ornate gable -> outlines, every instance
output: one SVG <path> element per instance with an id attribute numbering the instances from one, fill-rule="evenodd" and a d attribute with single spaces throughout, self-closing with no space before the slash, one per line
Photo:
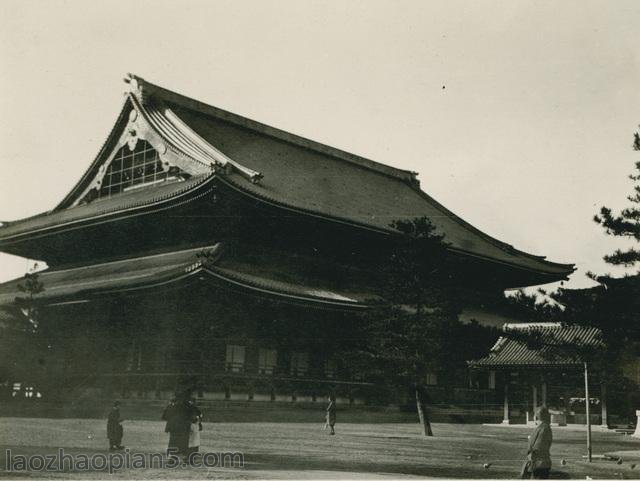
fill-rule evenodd
<path id="1" fill-rule="evenodd" d="M 76 195 L 68 207 L 72 207 L 114 196 L 134 189 L 149 188 L 169 182 L 178 182 L 183 181 L 194 175 L 210 172 L 211 167 L 188 157 L 175 149 L 171 149 L 168 144 L 155 130 L 145 118 L 133 99 L 129 98 L 124 107 L 124 114 L 128 120 L 112 138 L 108 149 L 104 149 L 85 177 L 90 177 L 88 183 Z"/>

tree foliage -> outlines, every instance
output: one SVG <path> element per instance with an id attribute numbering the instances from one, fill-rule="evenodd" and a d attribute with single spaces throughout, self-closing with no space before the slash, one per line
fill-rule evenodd
<path id="1" fill-rule="evenodd" d="M 520 289 L 511 295 L 505 296 L 503 301 L 500 306 L 503 309 L 506 316 L 512 319 L 519 319 L 528 322 L 546 322 L 561 321 L 563 314 L 563 310 L 559 304 L 551 299 L 546 291 L 540 289 L 535 293 L 530 294 Z"/>
<path id="2" fill-rule="evenodd" d="M 634 183 L 632 193 L 626 197 L 631 204 L 615 215 L 610 208 L 604 206 L 600 208 L 600 213 L 594 216 L 594 221 L 602 226 L 607 234 L 610 235 L 635 240 L 636 244 L 640 243 L 640 161 L 635 162 L 635 173 L 628 176 Z M 640 249 L 635 245 L 624 250 L 618 249 L 611 254 L 604 256 L 605 261 L 613 265 L 622 265 L 627 267 L 631 267 L 640 263 Z M 633 146 L 634 150 L 640 152 L 640 134 L 636 131 L 634 134 Z"/>
<path id="3" fill-rule="evenodd" d="M 426 407 L 429 397 L 426 382 L 428 374 L 437 374 L 439 379 L 448 380 L 455 378 L 456 367 L 465 369 L 465 361 L 471 357 L 470 346 L 478 346 L 477 340 L 487 333 L 476 323 L 465 325 L 459 321 L 462 296 L 459 290 L 460 281 L 457 277 L 461 271 L 457 258 L 449 254 L 447 242 L 428 219 L 423 217 L 407 221 L 396 221 L 392 225 L 400 234 L 396 239 L 389 256 L 382 264 L 380 292 L 386 301 L 385 305 L 364 315 L 358 353 L 363 364 L 369 373 L 385 384 L 414 390 L 418 412 L 424 427 L 424 434 L 429 435 L 431 430 Z M 489 346 L 481 345 L 479 351 L 485 350 Z M 496 340 L 494 336 L 487 344 Z"/>
<path id="4" fill-rule="evenodd" d="M 586 274 L 599 284 L 595 287 L 583 289 L 569 289 L 561 288 L 549 295 L 564 308 L 560 318 L 564 323 L 596 327 L 601 331 L 604 348 L 592 354 L 591 359 L 612 380 L 621 378 L 621 369 L 628 361 L 631 352 L 635 357 L 640 351 L 640 328 L 637 324 L 640 307 L 640 272 L 616 278 L 608 274 L 602 275 Z M 611 265 L 633 267 L 640 266 L 640 161 L 635 163 L 637 173 L 629 176 L 634 183 L 633 194 L 627 197 L 631 205 L 615 215 L 609 207 L 602 207 L 599 214 L 594 217 L 595 222 L 602 226 L 606 234 L 633 240 L 635 244 L 625 250 L 617 250 L 611 254 L 604 256 L 604 260 Z M 633 148 L 640 152 L 640 136 L 636 131 L 633 141 Z"/>
<path id="5" fill-rule="evenodd" d="M 29 272 L 24 275 L 23 283 L 18 284 L 18 290 L 25 295 L 15 297 L 15 305 L 20 311 L 22 316 L 18 315 L 19 323 L 17 327 L 32 332 L 36 332 L 39 326 L 38 317 L 38 308 L 35 296 L 36 296 L 44 291 L 44 285 L 39 279 L 38 272 Z"/>

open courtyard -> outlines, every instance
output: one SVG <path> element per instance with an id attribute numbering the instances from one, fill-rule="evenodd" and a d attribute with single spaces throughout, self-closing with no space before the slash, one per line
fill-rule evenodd
<path id="1" fill-rule="evenodd" d="M 244 467 L 180 467 L 176 469 L 165 469 L 155 466 L 142 469 L 123 468 L 110 475 L 106 469 L 80 470 L 53 472 L 7 471 L 7 450 L 11 449 L 15 464 L 16 455 L 57 455 L 60 448 L 72 456 L 100 454 L 109 456 L 103 419 L 69 419 L 1 418 L 0 433 L 3 475 L 12 477 L 96 479 L 109 478 L 144 479 L 325 479 L 438 478 L 481 478 L 505 479 L 517 477 L 525 455 L 528 429 L 474 424 L 433 424 L 435 437 L 420 437 L 418 424 L 338 424 L 335 437 L 322 430 L 322 424 L 296 423 L 204 423 L 201 452 L 238 452 L 244 455 Z M 551 477 L 558 479 L 584 479 L 588 477 L 610 479 L 640 479 L 640 460 L 634 461 L 632 454 L 620 462 L 598 458 L 600 453 L 640 450 L 640 440 L 613 432 L 593 432 L 594 460 L 590 465 L 583 457 L 586 452 L 584 431 L 555 428 L 552 455 L 554 465 Z M 167 438 L 162 421 L 124 421 L 125 434 L 123 442 L 130 453 L 162 453 L 166 448 Z"/>

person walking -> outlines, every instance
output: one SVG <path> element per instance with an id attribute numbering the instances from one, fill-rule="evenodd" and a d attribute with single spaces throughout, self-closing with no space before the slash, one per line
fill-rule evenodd
<path id="1" fill-rule="evenodd" d="M 125 449 L 122 445 L 123 431 L 122 420 L 119 408 L 120 404 L 119 401 L 115 401 L 111 410 L 108 416 L 107 425 L 107 435 L 109 442 L 109 448 L 111 451 Z"/>
<path id="2" fill-rule="evenodd" d="M 550 414 L 547 408 L 543 406 L 537 410 L 538 424 L 529 438 L 527 461 L 521 477 L 524 479 L 528 478 L 535 479 L 548 479 L 551 465 L 550 449 L 553 441 L 552 432 L 550 425 Z"/>
<path id="3" fill-rule="evenodd" d="M 335 431 L 334 428 L 336 420 L 336 400 L 335 395 L 331 394 L 329 397 L 329 403 L 326 410 L 326 424 L 328 424 L 331 430 L 329 435 L 335 435 Z"/>

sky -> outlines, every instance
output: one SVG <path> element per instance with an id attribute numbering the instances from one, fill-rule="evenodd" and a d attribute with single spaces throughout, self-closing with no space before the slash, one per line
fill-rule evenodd
<path id="1" fill-rule="evenodd" d="M 632 151 L 632 135 L 640 121 L 640 2 L 636 1 L 313 1 L 52 1 L 0 0 L 0 62 L 0 220 L 11 221 L 53 208 L 73 187 L 100 149 L 121 107 L 127 72 L 213 105 L 386 164 L 418 172 L 422 189 L 467 221 L 487 233 L 522 250 L 579 267 L 565 287 L 591 286 L 585 272 L 622 274 L 624 270 L 606 265 L 601 258 L 626 242 L 608 236 L 591 220 L 601 205 L 622 209 L 633 186 L 628 177 L 639 154 Z M 22 275 L 29 264 L 27 260 L 0 253 L 0 282 Z"/>

